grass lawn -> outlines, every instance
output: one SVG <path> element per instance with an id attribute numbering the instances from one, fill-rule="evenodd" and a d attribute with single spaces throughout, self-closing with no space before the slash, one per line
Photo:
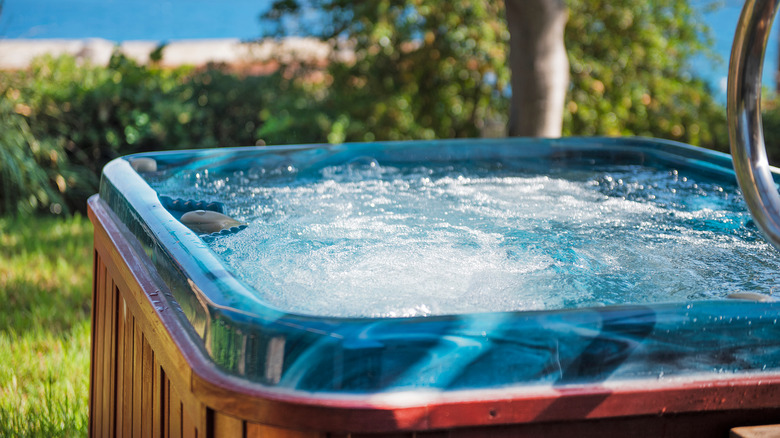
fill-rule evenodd
<path id="1" fill-rule="evenodd" d="M 0 344 L 0 436 L 87 436 L 88 404 L 91 287 L 92 277 L 92 227 L 87 218 L 76 216 L 69 219 L 38 217 L 18 219 L 0 217 Z"/>

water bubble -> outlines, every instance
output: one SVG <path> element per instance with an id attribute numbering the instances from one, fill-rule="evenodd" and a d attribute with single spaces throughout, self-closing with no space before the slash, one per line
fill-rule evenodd
<path id="1" fill-rule="evenodd" d="M 261 178 L 265 176 L 267 172 L 265 168 L 261 167 L 252 167 L 248 169 L 247 173 L 248 177 L 252 180 L 255 180 Z"/>
<path id="2" fill-rule="evenodd" d="M 347 163 L 348 168 L 359 171 L 364 170 L 375 169 L 379 167 L 379 162 L 372 157 L 368 156 L 360 156 L 362 157 L 357 157 L 350 160 Z"/>
<path id="3" fill-rule="evenodd" d="M 270 173 L 276 176 L 291 176 L 297 174 L 298 170 L 290 160 L 286 160 L 276 166 Z"/>
<path id="4" fill-rule="evenodd" d="M 372 157 L 366 156 L 360 156 L 362 157 L 357 157 L 347 162 L 344 168 L 345 174 L 348 178 L 357 180 L 366 179 L 375 179 L 380 177 L 383 171 L 383 170 L 378 161 Z"/>

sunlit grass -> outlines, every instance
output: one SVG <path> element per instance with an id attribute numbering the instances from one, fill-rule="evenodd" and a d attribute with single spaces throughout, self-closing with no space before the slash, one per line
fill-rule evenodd
<path id="1" fill-rule="evenodd" d="M 77 216 L 70 219 L 40 218 L 0 218 L 0 348 L 0 436 L 83 436 L 87 433 L 88 409 L 90 322 L 89 315 L 92 274 L 91 225 L 85 217 Z"/>

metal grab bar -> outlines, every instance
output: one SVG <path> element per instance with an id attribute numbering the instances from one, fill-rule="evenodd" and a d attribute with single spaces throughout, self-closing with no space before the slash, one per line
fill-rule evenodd
<path id="1" fill-rule="evenodd" d="M 780 196 L 772 176 L 766 153 L 760 109 L 762 65 L 771 28 L 780 0 L 747 0 L 743 8 L 737 27 L 732 48 L 728 77 L 727 100 L 727 114 L 731 152 L 738 182 L 753 218 L 766 237 L 776 248 L 780 249 Z"/>

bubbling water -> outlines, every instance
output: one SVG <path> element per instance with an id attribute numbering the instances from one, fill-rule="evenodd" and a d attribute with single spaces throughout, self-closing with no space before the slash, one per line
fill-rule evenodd
<path id="1" fill-rule="evenodd" d="M 208 245 L 242 281 L 252 286 L 267 303 L 290 312 L 343 317 L 386 317 L 502 311 L 535 310 L 723 298 L 730 293 L 744 291 L 770 293 L 780 267 L 780 256 L 757 235 L 736 187 L 687 177 L 673 171 L 637 166 L 615 166 L 587 169 L 555 169 L 539 173 L 511 170 L 496 162 L 492 165 L 392 166 L 364 157 L 343 165 L 326 168 L 307 176 L 290 164 L 269 170 L 253 169 L 222 175 L 195 172 L 151 184 L 162 195 L 224 201 L 233 217 L 250 224 L 244 232 L 212 239 Z"/>

